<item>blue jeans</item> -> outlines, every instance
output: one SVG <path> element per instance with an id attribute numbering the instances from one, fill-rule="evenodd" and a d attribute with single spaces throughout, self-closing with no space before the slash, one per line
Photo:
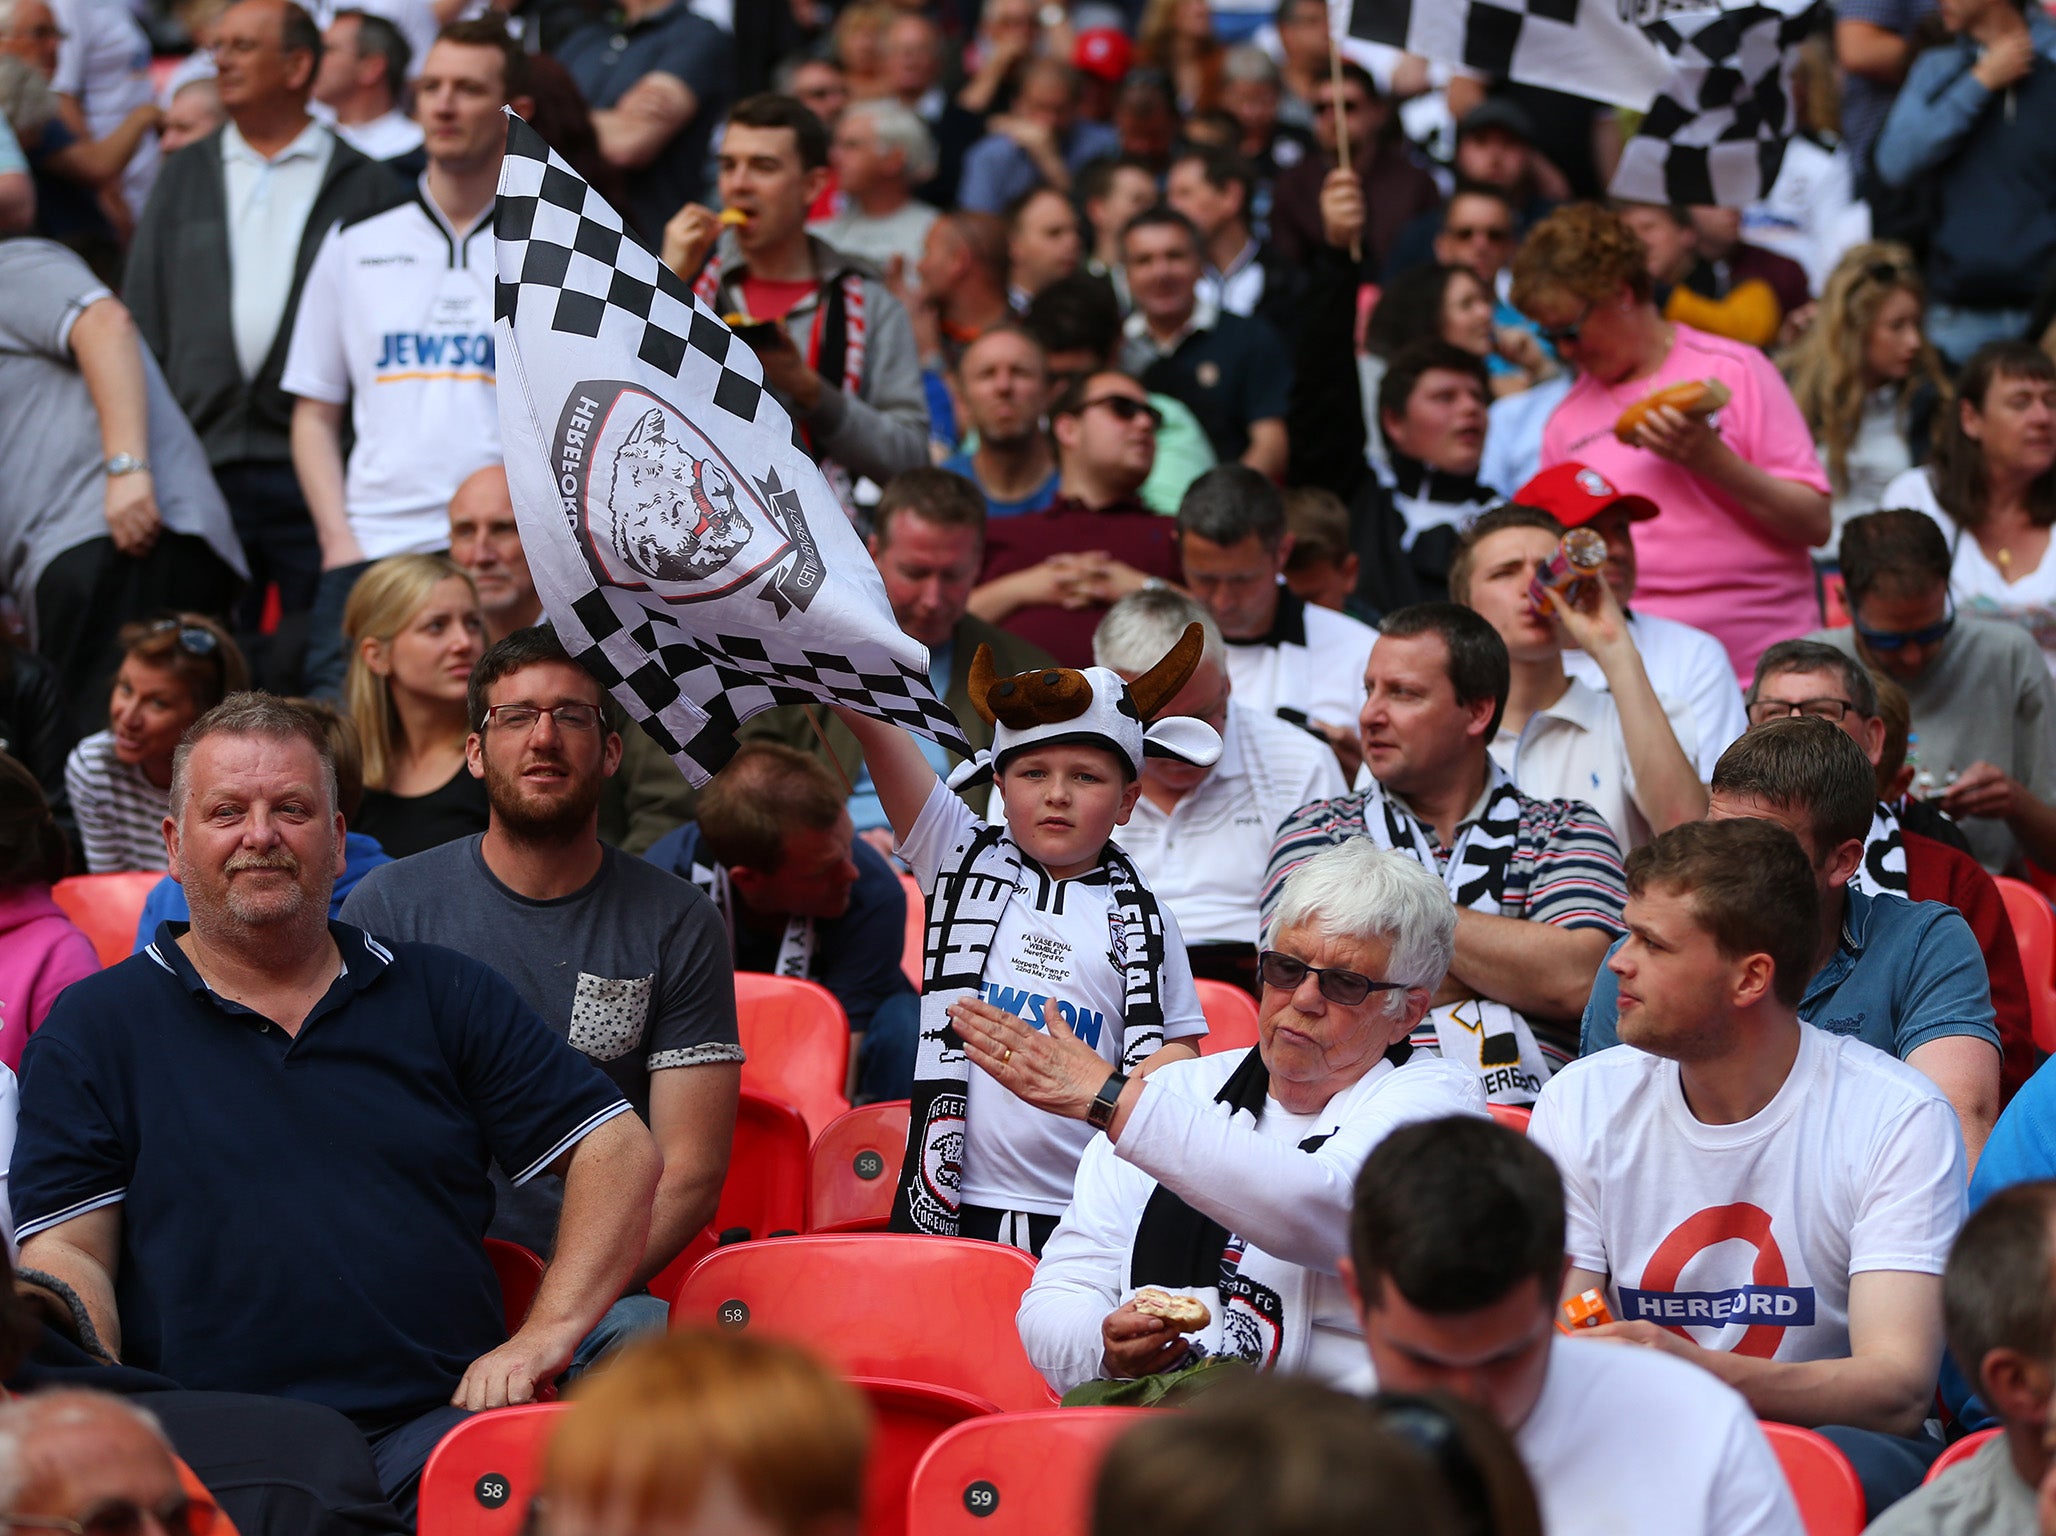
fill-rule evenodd
<path id="1" fill-rule="evenodd" d="M 348 660 L 342 628 L 346 603 L 356 583 L 372 562 L 361 562 L 321 572 L 314 595 L 302 668 L 302 691 L 306 696 L 333 701 L 339 700 Z"/>
<path id="2" fill-rule="evenodd" d="M 1930 340 L 1952 366 L 1961 367 L 1978 348 L 1993 341 L 2022 339 L 2032 315 L 2028 309 L 1975 309 L 1933 302 L 1927 311 L 1926 328 Z"/>
<path id="3" fill-rule="evenodd" d="M 620 1297 L 579 1344 L 562 1380 L 572 1381 L 614 1352 L 642 1336 L 663 1333 L 669 1325 L 669 1304 L 647 1292 Z"/>
<path id="4" fill-rule="evenodd" d="M 920 1022 L 919 995 L 903 991 L 885 999 L 874 1012 L 858 1049 L 856 1102 L 861 1104 L 910 1098 L 918 1045 Z"/>
<path id="5" fill-rule="evenodd" d="M 416 1522 L 420 1477 L 426 1461 L 445 1433 L 469 1416 L 469 1410 L 444 1403 L 414 1418 L 364 1433 L 371 1450 L 373 1464 L 385 1497 L 411 1530 Z"/>
<path id="6" fill-rule="evenodd" d="M 1825 1426 L 1817 1431 L 1844 1453 L 1856 1471 L 1865 1496 L 1868 1521 L 1875 1521 L 1888 1507 L 1916 1489 L 1944 1448 L 1940 1440 L 1924 1432 L 1909 1437 L 1847 1426 Z"/>

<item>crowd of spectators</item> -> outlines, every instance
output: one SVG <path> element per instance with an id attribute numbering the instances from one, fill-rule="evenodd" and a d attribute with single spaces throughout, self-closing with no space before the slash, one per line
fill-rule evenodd
<path id="1" fill-rule="evenodd" d="M 534 1519 L 545 1533 L 858 1529 L 868 1432 L 860 1398 L 799 1349 L 667 1328 L 661 1280 L 716 1220 L 746 1071 L 738 972 L 818 982 L 849 1026 L 852 1102 L 910 1102 L 893 1229 L 1010 1244 L 1038 1260 L 1017 1317 L 1024 1355 L 1067 1403 L 1192 1402 L 1122 1441 L 1096 1490 L 1097 1532 L 1283 1531 L 1796 1533 L 1800 1519 L 1759 1420 L 1818 1429 L 1854 1467 L 1875 1530 L 1998 1536 L 2055 1512 L 2056 1202 L 2047 934 L 2056 849 L 2056 25 L 2040 0 L 1831 0 L 1798 44 L 1801 112 L 1774 181 L 1746 208 L 1609 199 L 1629 120 L 1603 103 L 1331 36 L 1322 0 L 0 0 L 0 1145 L 11 1286 L 1 1302 L 0 1526 L 193 1535 L 409 1530 L 428 1453 L 466 1415 L 567 1391 Z M 524 550 L 561 512 L 514 504 L 500 446 L 494 214 L 509 112 L 527 120 L 754 355 L 974 756 L 838 704 L 755 715 L 723 771 L 696 788 L 559 642 Z M 70 875 L 140 877 L 132 956 L 105 969 L 65 905 Z M 545 1260 L 525 1318 L 505 1318 L 487 1236 Z M 1204 1055 L 1214 986 L 1254 1000 L 1258 1044 Z M 1996 1425 L 1995 1445 L 1917 1489 L 1950 1438 Z M 1136 1301 L 1145 1286 L 1206 1303 L 1192 1327 Z M 1594 1291 L 1608 1315 L 1568 1338 L 1559 1308 Z M 1626 1459 L 1598 1423 L 1661 1426 Z"/>

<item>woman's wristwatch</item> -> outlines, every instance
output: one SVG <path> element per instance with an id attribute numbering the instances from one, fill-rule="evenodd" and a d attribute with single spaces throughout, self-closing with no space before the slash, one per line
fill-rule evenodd
<path id="1" fill-rule="evenodd" d="M 1086 1111 L 1088 1123 L 1097 1129 L 1104 1131 L 1110 1126 L 1116 1112 L 1121 1094 L 1129 1080 L 1127 1074 L 1117 1070 L 1112 1072 L 1100 1088 Z"/>

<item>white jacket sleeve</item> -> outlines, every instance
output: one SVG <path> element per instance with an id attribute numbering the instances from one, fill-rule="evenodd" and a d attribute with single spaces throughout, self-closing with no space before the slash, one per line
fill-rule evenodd
<path id="1" fill-rule="evenodd" d="M 1072 1201 L 1046 1246 L 1017 1314 L 1017 1325 L 1029 1360 L 1059 1394 L 1101 1376 L 1103 1319 L 1123 1303 L 1135 1230 L 1154 1185 L 1144 1173 L 1119 1161 L 1103 1136 L 1089 1142 L 1078 1169 Z"/>
<path id="2" fill-rule="evenodd" d="M 1325 1274 L 1336 1274 L 1338 1258 L 1346 1252 L 1354 1181 L 1372 1147 L 1406 1123 L 1458 1114 L 1486 1114 L 1486 1099 L 1476 1075 L 1448 1062 L 1425 1059 L 1345 1092 L 1359 1100 L 1346 1106 L 1339 1127 L 1312 1155 L 1289 1142 L 1268 1138 L 1254 1127 L 1173 1090 L 1159 1073 L 1147 1083 L 1113 1152 L 1255 1247 L 1283 1261 Z"/>

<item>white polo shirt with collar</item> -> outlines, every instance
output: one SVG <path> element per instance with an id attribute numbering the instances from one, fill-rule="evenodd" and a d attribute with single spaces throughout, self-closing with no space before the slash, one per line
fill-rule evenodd
<path id="1" fill-rule="evenodd" d="M 405 113 L 396 108 L 360 124 L 334 124 L 334 130 L 338 136 L 368 158 L 379 161 L 389 161 L 409 154 L 423 145 L 424 135 L 421 126 Z"/>
<path id="2" fill-rule="evenodd" d="M 1749 727 L 1742 694 L 1725 648 L 1709 633 L 1666 617 L 1630 611 L 1627 615 L 1629 633 L 1640 654 L 1651 685 L 1660 697 L 1681 701 L 1687 706 L 1698 738 L 1696 749 L 1686 751 L 1703 781 L 1709 781 L 1720 755 Z M 1562 660 L 1568 674 L 1603 693 L 1609 688 L 1597 663 L 1581 650 L 1565 650 Z"/>
<path id="3" fill-rule="evenodd" d="M 1624 853 L 1653 839 L 1654 830 L 1638 805 L 1636 787 L 1614 698 L 1573 677 L 1556 703 L 1533 714 L 1516 738 L 1501 729 L 1489 751 L 1522 793 L 1535 798 L 1577 800 L 1592 806 L 1612 829 Z M 1688 761 L 1696 762 L 1698 741 L 1690 710 L 1659 691 L 1658 699 Z"/>
<path id="4" fill-rule="evenodd" d="M 1143 796 L 1115 839 L 1142 872 L 1156 896 L 1170 907 L 1186 943 L 1257 943 L 1261 878 L 1278 826 L 1302 805 L 1343 795 L 1346 789 L 1336 758 L 1324 742 L 1307 731 L 1262 714 L 1231 698 L 1227 710 L 1222 755 L 1198 786 L 1166 811 Z"/>
<path id="5" fill-rule="evenodd" d="M 1278 607 L 1270 633 L 1257 639 L 1227 642 L 1227 668 L 1237 703 L 1259 714 L 1275 716 L 1281 708 L 1293 710 L 1316 722 L 1355 729 L 1365 701 L 1364 674 L 1378 632 L 1344 613 L 1304 602 L 1281 584 L 1278 590 Z"/>
<path id="6" fill-rule="evenodd" d="M 269 160 L 251 147 L 231 121 L 221 138 L 231 270 L 231 329 L 239 365 L 246 381 L 258 377 L 271 350 L 291 294 L 302 235 L 332 158 L 335 142 L 332 132 L 312 119 L 299 135 Z"/>

